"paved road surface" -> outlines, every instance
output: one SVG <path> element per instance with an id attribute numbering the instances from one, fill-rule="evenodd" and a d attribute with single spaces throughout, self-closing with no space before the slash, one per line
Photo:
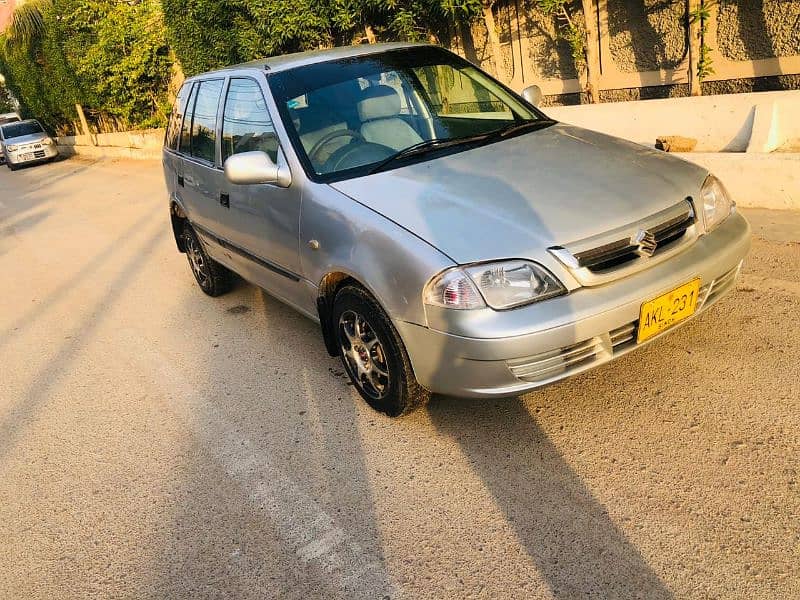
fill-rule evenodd
<path id="1" fill-rule="evenodd" d="M 0 598 L 108 597 L 399 598 L 800 598 L 800 214 L 753 212 L 756 236 L 752 256 L 735 294 L 679 332 L 615 363 L 526 397 L 499 401 L 435 400 L 427 410 L 395 422 L 369 411 L 347 384 L 337 361 L 327 357 L 315 325 L 244 282 L 220 300 L 207 298 L 197 289 L 170 236 L 160 167 L 153 163 L 71 161 L 0 175 Z"/>

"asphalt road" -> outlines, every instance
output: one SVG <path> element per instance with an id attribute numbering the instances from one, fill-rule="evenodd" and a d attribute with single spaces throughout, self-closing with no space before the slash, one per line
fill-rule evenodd
<path id="1" fill-rule="evenodd" d="M 70 161 L 15 172 L 0 171 L 0 597 L 5 598 L 585 598 L 800 598 L 800 214 L 750 211 L 755 233 L 753 252 L 734 294 L 677 332 L 610 365 L 524 397 L 489 402 L 436 397 L 428 409 L 398 421 L 374 414 L 347 384 L 337 361 L 327 357 L 316 326 L 244 281 L 222 299 L 202 295 L 171 238 L 159 164 Z"/>

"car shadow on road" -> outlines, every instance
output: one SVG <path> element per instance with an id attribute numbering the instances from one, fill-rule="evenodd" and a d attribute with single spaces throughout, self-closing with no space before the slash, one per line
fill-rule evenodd
<path id="1" fill-rule="evenodd" d="M 567 462 L 519 397 L 494 401 L 435 397 L 428 408 L 431 419 L 439 432 L 456 440 L 477 474 L 489 490 L 555 598 L 562 599 L 592 596 L 606 598 L 673 598 L 672 594 L 636 548 L 612 521 L 606 510 Z"/>
<path id="2" fill-rule="evenodd" d="M 137 245 L 135 250 L 108 285 L 108 289 L 93 306 L 93 310 L 86 310 L 86 315 L 74 329 L 77 335 L 68 337 L 57 349 L 35 376 L 33 382 L 19 401 L 11 405 L 0 420 L 0 460 L 4 459 L 24 434 L 28 423 L 35 418 L 62 380 L 68 376 L 83 347 L 91 343 L 93 335 L 103 323 L 103 317 L 123 294 L 134 276 L 143 269 L 147 256 L 164 233 L 163 226 L 159 224 L 155 227 L 149 226 L 144 242 Z M 0 335 L 0 346 L 12 339 L 22 327 L 49 309 L 52 302 L 58 301 L 61 294 L 79 279 L 84 277 L 96 269 L 98 254 L 73 277 L 59 285 L 55 293 L 46 298 L 9 329 Z M 152 220 L 152 215 L 143 219 L 143 223 Z"/>
<path id="3" fill-rule="evenodd" d="M 197 385 L 198 394 L 185 407 L 194 422 L 190 430 L 195 449 L 186 453 L 182 468 L 192 476 L 186 477 L 164 539 L 162 555 L 155 560 L 152 586 L 161 596 L 179 597 L 201 593 L 222 597 L 337 598 L 379 598 L 396 596 L 386 567 L 358 421 L 361 408 L 320 341 L 317 325 L 250 284 L 239 281 L 233 291 L 215 302 L 221 320 L 217 329 L 208 325 L 193 352 L 207 352 L 207 380 Z M 202 295 L 194 289 L 187 297 L 187 312 L 194 310 Z M 197 523 L 207 523 L 211 526 L 198 529 Z"/>
<path id="4" fill-rule="evenodd" d="M 24 167 L 10 176 L 15 177 L 25 176 L 28 171 L 37 183 L 26 187 L 24 196 L 30 197 L 62 181 L 76 177 L 95 166 L 100 160 L 89 160 L 75 161 L 65 158 L 45 164 L 37 164 Z M 40 202 L 54 199 L 46 196 Z M 20 205 L 21 209 L 28 209 L 27 205 Z M 3 218 L 7 218 L 14 215 L 8 215 Z"/>
<path id="5" fill-rule="evenodd" d="M 34 228 L 50 216 L 51 211 L 46 209 L 35 213 L 24 216 L 9 224 L 0 224 L 0 257 L 5 253 L 4 245 L 7 249 L 9 245 L 14 243 L 14 237 L 20 234 L 28 231 Z"/>
<path id="6" fill-rule="evenodd" d="M 121 240 L 115 237 L 103 248 L 97 252 L 70 277 L 61 282 L 45 297 L 41 299 L 13 322 L 5 329 L 0 331 L 0 348 L 6 346 L 25 329 L 31 326 L 42 315 L 51 309 L 54 304 L 63 301 L 68 291 L 94 276 L 101 267 L 112 262 L 120 252 L 125 250 L 125 246 L 130 240 Z M 32 216 L 20 219 L 8 227 L 18 233 L 21 226 L 27 228 L 33 227 L 47 217 L 48 213 L 43 211 Z M 131 226 L 130 230 L 136 232 L 146 227 L 150 224 L 158 221 L 157 215 L 146 213 L 136 220 Z M 157 231 L 149 242 L 150 246 L 167 229 L 162 226 L 160 231 Z M 150 249 L 148 245 L 141 249 L 146 252 Z"/>

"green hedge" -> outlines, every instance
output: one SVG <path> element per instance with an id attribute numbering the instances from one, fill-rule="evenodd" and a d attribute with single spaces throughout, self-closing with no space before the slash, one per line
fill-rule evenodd
<path id="1" fill-rule="evenodd" d="M 134 2 L 118 0 L 29 0 L 25 8 L 38 7 L 43 26 L 33 35 L 18 39 L 0 39 L 0 70 L 6 77 L 9 88 L 20 101 L 23 114 L 39 118 L 52 129 L 64 129 L 77 120 L 74 105 L 78 102 L 95 121 L 126 128 L 162 126 L 168 112 L 167 97 L 174 55 L 188 75 L 227 65 L 277 54 L 352 43 L 365 35 L 365 26 L 369 26 L 381 40 L 425 40 L 431 32 L 456 19 L 470 19 L 480 12 L 480 0 L 276 0 L 141 0 Z"/>
<path id="2" fill-rule="evenodd" d="M 0 70 L 6 77 L 8 87 L 19 101 L 24 115 L 37 117 L 52 129 L 67 127 L 77 119 L 74 104 L 81 103 L 88 113 L 126 128 L 163 126 L 168 111 L 167 91 L 172 63 L 164 29 L 160 4 L 155 0 L 145 0 L 132 4 L 110 0 L 53 0 L 38 2 L 44 25 L 42 33 L 26 41 L 0 39 Z"/>
<path id="3" fill-rule="evenodd" d="M 456 18 L 469 20 L 480 13 L 481 0 L 297 0 L 162 0 L 169 40 L 187 75 L 194 74 L 229 65 L 278 54 L 352 43 L 365 35 L 365 26 L 369 25 L 382 41 L 397 40 L 421 40 L 444 28 Z"/>

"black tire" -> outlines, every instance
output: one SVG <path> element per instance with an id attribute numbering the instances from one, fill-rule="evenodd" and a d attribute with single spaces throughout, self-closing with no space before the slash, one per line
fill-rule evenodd
<path id="1" fill-rule="evenodd" d="M 232 288 L 233 281 L 232 274 L 227 268 L 210 258 L 203 247 L 191 225 L 187 222 L 184 226 L 182 235 L 189 265 L 201 290 L 209 296 L 216 297 L 224 294 Z"/>
<path id="2" fill-rule="evenodd" d="M 6 163 L 7 166 L 12 172 L 17 170 L 18 168 L 18 167 L 9 162 Z"/>
<path id="3" fill-rule="evenodd" d="M 399 335 L 382 309 L 369 293 L 362 288 L 354 285 L 346 285 L 336 294 L 332 314 L 332 322 L 340 357 L 347 373 L 362 397 L 372 408 L 391 417 L 397 417 L 407 414 L 424 406 L 432 395 L 417 382 L 405 348 Z M 363 320 L 356 330 L 354 318 Z"/>

